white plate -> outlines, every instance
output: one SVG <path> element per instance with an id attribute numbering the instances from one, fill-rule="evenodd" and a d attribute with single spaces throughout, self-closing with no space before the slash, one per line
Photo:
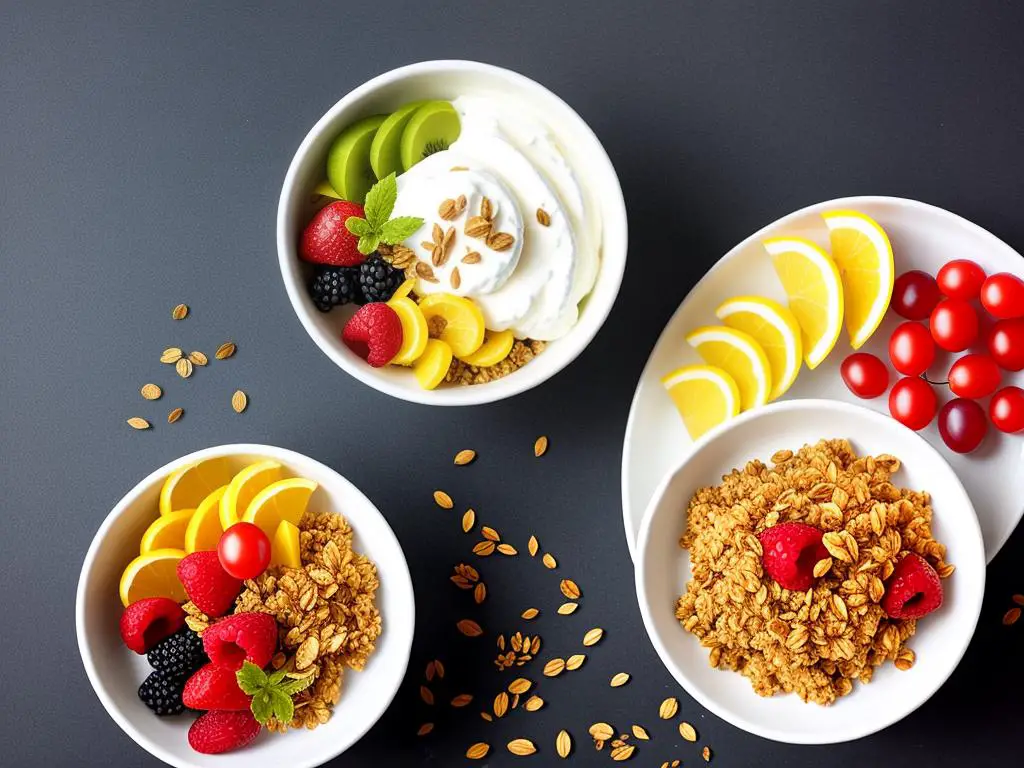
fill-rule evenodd
<path id="1" fill-rule="evenodd" d="M 859 738 L 895 723 L 925 702 L 952 673 L 970 642 L 981 610 L 985 577 L 985 560 L 981 532 L 969 499 L 952 469 L 929 444 L 894 420 L 860 407 L 823 399 L 777 403 L 745 414 L 711 432 L 659 486 L 644 516 L 637 548 L 636 589 L 646 629 L 663 663 L 688 693 L 709 710 L 734 725 L 762 737 L 792 743 L 831 743 Z M 929 491 L 933 498 L 933 535 L 947 546 L 947 561 L 956 565 L 954 574 L 944 581 L 944 603 L 938 610 L 921 620 L 909 645 L 917 653 L 914 667 L 902 673 L 889 662 L 877 669 L 870 684 L 856 684 L 852 693 L 828 707 L 805 703 L 793 694 L 764 698 L 755 694 L 748 679 L 736 672 L 710 668 L 707 649 L 674 618 L 674 605 L 690 577 L 689 555 L 677 545 L 685 528 L 687 504 L 696 488 L 719 482 L 723 474 L 755 457 L 767 462 L 774 451 L 809 444 L 828 434 L 847 436 L 859 454 L 889 453 L 901 459 L 902 468 L 893 478 L 897 486 Z"/>
<path id="2" fill-rule="evenodd" d="M 695 448 L 659 378 L 681 365 L 702 361 L 683 339 L 688 332 L 704 324 L 716 324 L 714 310 L 724 299 L 743 294 L 763 295 L 784 301 L 785 296 L 761 242 L 769 236 L 800 235 L 828 248 L 828 234 L 820 213 L 832 209 L 855 209 L 875 218 L 887 232 L 892 244 L 897 275 L 914 268 L 935 274 L 946 261 L 958 258 L 975 259 L 988 273 L 1004 271 L 1024 276 L 1024 264 L 1019 253 L 987 231 L 948 211 L 912 200 L 888 197 L 867 196 L 838 199 L 810 206 L 782 218 L 748 237 L 724 256 L 689 293 L 664 329 L 645 367 L 634 396 L 626 429 L 622 465 L 622 505 L 627 540 L 633 556 L 641 518 L 654 490 L 667 471 Z M 995 556 L 1024 514 L 1024 438 L 1004 435 L 992 429 L 979 450 L 964 457 L 946 449 L 934 423 L 921 433 L 948 460 L 968 491 L 979 518 L 988 561 Z M 803 367 L 799 379 L 782 399 L 825 398 L 854 402 L 888 414 L 887 397 L 863 402 L 847 391 L 839 375 L 840 362 L 851 351 L 845 330 L 831 356 L 813 372 Z M 888 362 L 887 341 L 891 331 L 902 319 L 889 316 L 864 348 Z M 940 356 L 932 371 L 942 381 L 952 358 Z M 1022 374 L 1004 374 L 1003 383 L 1024 386 Z"/>

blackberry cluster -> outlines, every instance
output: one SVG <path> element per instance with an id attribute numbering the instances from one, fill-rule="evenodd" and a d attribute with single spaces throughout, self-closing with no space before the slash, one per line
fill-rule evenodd
<path id="1" fill-rule="evenodd" d="M 323 312 L 328 312 L 337 306 L 360 301 L 360 267 L 320 267 L 310 286 L 310 294 L 316 307 Z"/>
<path id="2" fill-rule="evenodd" d="M 138 690 L 138 695 L 144 704 L 158 716 L 169 716 L 181 714 L 184 710 L 184 705 L 182 701 L 182 694 L 186 678 L 167 675 L 159 671 L 154 671 L 143 681 Z"/>
<path id="3" fill-rule="evenodd" d="M 359 268 L 359 283 L 363 298 L 367 303 L 374 302 L 385 302 L 389 300 L 404 280 L 404 272 L 394 268 L 378 254 L 373 254 L 362 263 Z"/>
<path id="4" fill-rule="evenodd" d="M 185 627 L 160 642 L 148 652 L 147 658 L 154 671 L 143 681 L 138 690 L 139 699 L 158 716 L 168 716 L 180 714 L 184 709 L 182 694 L 185 683 L 190 675 L 209 661 L 204 651 L 201 638 L 189 628 Z"/>

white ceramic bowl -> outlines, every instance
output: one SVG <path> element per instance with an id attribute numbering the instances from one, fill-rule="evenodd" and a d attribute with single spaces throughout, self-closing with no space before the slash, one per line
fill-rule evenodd
<path id="1" fill-rule="evenodd" d="M 737 727 L 766 738 L 791 743 L 832 743 L 860 738 L 895 723 L 926 701 L 952 673 L 969 644 L 980 613 L 985 579 L 985 557 L 980 529 L 968 496 L 951 468 L 925 440 L 886 416 L 858 406 L 823 400 L 798 400 L 778 403 L 745 413 L 708 434 L 657 489 L 641 525 L 636 562 L 636 589 L 645 627 L 663 663 L 685 690 L 706 708 Z M 899 485 L 932 493 L 934 536 L 948 547 L 947 561 L 956 565 L 956 572 L 943 582 L 945 596 L 942 608 L 921 620 L 909 644 L 917 657 L 913 668 L 901 673 L 890 662 L 877 669 L 871 684 L 855 684 L 854 692 L 828 707 L 805 703 L 794 694 L 763 698 L 755 694 L 747 678 L 736 672 L 715 670 L 708 665 L 708 650 L 674 618 L 674 606 L 690 577 L 689 554 L 677 544 L 685 528 L 687 504 L 698 487 L 717 484 L 723 475 L 757 457 L 767 462 L 776 449 L 795 449 L 823 438 L 848 438 L 859 455 L 889 453 L 901 459 L 902 468 L 893 481 Z"/>
<path id="2" fill-rule="evenodd" d="M 409 401 L 433 405 L 473 405 L 504 399 L 539 385 L 571 363 L 592 340 L 610 312 L 620 287 L 627 255 L 627 225 L 625 205 L 617 175 L 601 143 L 580 116 L 560 98 L 534 81 L 508 70 L 474 61 L 426 61 L 389 71 L 361 85 L 336 103 L 313 127 L 299 146 L 286 175 L 278 207 L 277 244 L 281 271 L 291 304 L 307 333 L 332 361 L 357 379 L 386 394 Z M 601 265 L 593 292 L 584 300 L 579 320 L 570 333 L 547 346 L 543 353 L 513 374 L 486 384 L 467 386 L 444 386 L 431 391 L 421 389 L 409 370 L 396 366 L 373 368 L 350 351 L 339 338 L 350 311 L 318 312 L 307 293 L 310 268 L 297 257 L 299 235 L 315 211 L 310 196 L 315 185 L 324 179 L 327 150 L 341 130 L 361 117 L 389 111 L 417 99 L 451 99 L 465 94 L 490 95 L 506 101 L 517 100 L 531 109 L 552 129 L 574 171 L 594 193 L 603 223 L 603 243 Z"/>
<path id="3" fill-rule="evenodd" d="M 264 445 L 239 444 L 214 447 L 182 457 L 153 472 L 130 491 L 109 514 L 93 540 L 83 564 L 77 593 L 76 618 L 78 645 L 88 677 L 107 712 L 128 735 L 155 757 L 180 768 L 274 768 L 285 765 L 295 768 L 312 768 L 334 758 L 356 742 L 381 716 L 396 694 L 408 665 L 414 629 L 414 597 L 410 574 L 401 546 L 383 516 L 357 488 L 329 467 L 295 452 Z M 341 698 L 330 721 L 316 729 L 277 734 L 264 732 L 246 748 L 220 755 L 203 755 L 191 750 L 186 735 L 193 718 L 186 715 L 162 719 L 152 714 L 136 696 L 139 685 L 151 670 L 144 657 L 129 651 L 120 640 L 118 622 L 123 609 L 117 591 L 123 567 L 137 554 L 141 535 L 157 514 L 158 497 L 163 480 L 171 472 L 188 463 L 217 456 L 237 457 L 239 466 L 269 457 L 282 463 L 292 474 L 315 480 L 320 486 L 310 501 L 310 509 L 344 513 L 355 531 L 354 547 L 376 562 L 381 583 L 376 602 L 383 619 L 383 632 L 364 672 L 346 671 Z"/>

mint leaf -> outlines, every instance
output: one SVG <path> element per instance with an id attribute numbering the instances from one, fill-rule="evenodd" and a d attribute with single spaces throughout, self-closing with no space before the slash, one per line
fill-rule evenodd
<path id="1" fill-rule="evenodd" d="M 387 244 L 393 245 L 401 242 L 412 235 L 423 225 L 424 221 L 422 218 L 409 216 L 402 216 L 390 220 L 384 223 L 380 231 L 380 240 Z"/>
<path id="2" fill-rule="evenodd" d="M 345 225 L 349 232 L 359 237 L 363 236 L 371 232 L 371 228 L 369 222 L 365 219 L 359 217 L 351 216 L 345 221 Z"/>
<path id="3" fill-rule="evenodd" d="M 257 666 L 250 662 L 244 662 L 242 667 L 236 673 L 236 678 L 239 686 L 243 692 L 249 695 L 254 695 L 264 689 L 268 683 L 267 675 Z"/>
<path id="4" fill-rule="evenodd" d="M 373 230 L 379 230 L 388 220 L 394 207 L 397 197 L 397 185 L 395 174 L 393 173 L 374 184 L 366 195 L 364 209 L 365 218 L 369 223 Z"/>
<path id="5" fill-rule="evenodd" d="M 280 723 L 289 723 L 294 715 L 294 705 L 290 696 L 277 689 L 269 689 L 269 697 L 274 716 Z"/>
<path id="6" fill-rule="evenodd" d="M 374 252 L 381 239 L 379 233 L 372 233 L 360 237 L 359 241 L 357 245 L 357 250 L 364 255 L 368 255 Z"/>
<path id="7" fill-rule="evenodd" d="M 302 678 L 292 679 L 276 688 L 288 696 L 293 696 L 309 687 L 314 682 L 314 675 L 308 675 Z"/>
<path id="8" fill-rule="evenodd" d="M 251 710 L 254 717 L 261 725 L 266 725 L 274 714 L 274 710 L 270 692 L 265 690 L 256 694 L 251 703 Z"/>

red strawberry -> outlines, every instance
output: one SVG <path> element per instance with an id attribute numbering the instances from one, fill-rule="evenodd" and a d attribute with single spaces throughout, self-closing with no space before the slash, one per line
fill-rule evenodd
<path id="1" fill-rule="evenodd" d="M 210 617 L 222 616 L 231 608 L 241 589 L 242 582 L 228 574 L 221 566 L 217 551 L 199 551 L 188 555 L 180 561 L 177 567 L 177 574 L 190 600 L 202 611 Z"/>
<path id="2" fill-rule="evenodd" d="M 933 567 L 920 555 L 910 553 L 897 563 L 886 585 L 886 591 L 880 604 L 889 617 L 900 619 L 918 619 L 941 607 L 943 600 L 943 589 L 939 576 Z"/>
<path id="3" fill-rule="evenodd" d="M 344 327 L 342 338 L 345 344 L 357 355 L 365 360 L 373 367 L 382 367 L 392 360 L 401 347 L 403 339 L 402 325 L 397 313 L 385 303 L 376 302 L 367 304 L 360 308 Z"/>
<path id="4" fill-rule="evenodd" d="M 278 632 L 276 620 L 268 614 L 250 612 L 236 614 L 211 625 L 203 634 L 204 651 L 213 663 L 234 671 L 240 669 L 244 661 L 249 661 L 262 669 L 269 663 L 277 647 Z"/>
<path id="5" fill-rule="evenodd" d="M 249 710 L 252 698 L 244 693 L 238 684 L 235 672 L 225 667 L 211 663 L 203 666 L 190 677 L 185 684 L 182 696 L 182 701 L 186 707 L 196 710 Z"/>
<path id="6" fill-rule="evenodd" d="M 347 230 L 345 223 L 349 217 L 364 217 L 364 206 L 348 201 L 338 201 L 326 206 L 317 213 L 303 231 L 299 247 L 299 255 L 304 260 L 319 264 L 335 266 L 357 266 L 365 260 L 366 256 L 358 251 L 357 246 L 359 238 Z"/>
<path id="7" fill-rule="evenodd" d="M 146 653 L 162 640 L 178 631 L 184 625 L 185 613 L 175 601 L 165 597 L 151 597 L 139 600 L 129 605 L 124 611 L 120 620 L 120 632 L 122 640 L 129 649 L 139 654 Z"/>
<path id="8" fill-rule="evenodd" d="M 188 733 L 189 744 L 195 751 L 205 754 L 219 754 L 240 748 L 248 744 L 259 734 L 261 727 L 250 711 L 224 711 L 214 710 L 205 713 L 192 723 Z"/>
<path id="9" fill-rule="evenodd" d="M 812 526 L 795 522 L 787 522 L 765 529 L 759 536 L 763 551 L 762 564 L 769 576 L 785 589 L 800 591 L 808 590 L 814 583 L 813 567 L 820 560 L 830 556 L 822 542 L 823 532 Z"/>

